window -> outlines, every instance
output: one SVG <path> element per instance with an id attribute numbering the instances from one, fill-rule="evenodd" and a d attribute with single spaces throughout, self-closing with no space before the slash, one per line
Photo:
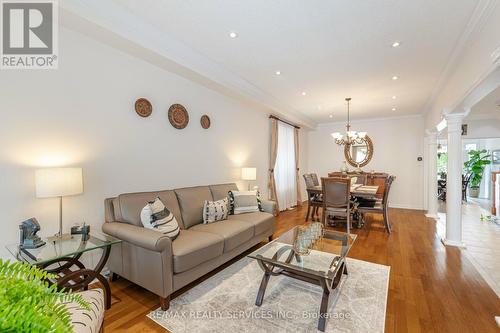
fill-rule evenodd
<path id="1" fill-rule="evenodd" d="M 294 140 L 294 129 L 293 127 L 282 122 L 278 122 L 278 147 L 275 174 L 277 197 L 279 206 L 281 210 L 285 210 L 294 206 L 297 204 L 296 181 L 295 149 Z"/>

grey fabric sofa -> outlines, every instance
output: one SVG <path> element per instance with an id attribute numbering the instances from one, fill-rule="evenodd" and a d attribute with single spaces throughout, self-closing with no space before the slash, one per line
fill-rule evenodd
<path id="1" fill-rule="evenodd" d="M 113 247 L 108 262 L 108 266 L 112 272 L 133 282 L 158 295 L 163 310 L 168 309 L 171 294 L 257 244 L 266 239 L 270 239 L 275 229 L 275 203 L 270 201 L 261 201 L 264 211 L 230 216 L 227 220 L 206 224 L 201 223 L 204 200 L 218 200 L 226 197 L 229 190 L 238 190 L 235 183 L 213 185 L 192 187 L 153 192 L 129 193 L 112 198 L 105 199 L 105 222 L 102 229 L 105 233 L 123 240 L 121 244 Z M 174 241 L 160 233 L 143 227 L 140 218 L 140 212 L 147 202 L 155 199 L 159 197 L 168 209 L 172 211 L 182 231 Z"/>

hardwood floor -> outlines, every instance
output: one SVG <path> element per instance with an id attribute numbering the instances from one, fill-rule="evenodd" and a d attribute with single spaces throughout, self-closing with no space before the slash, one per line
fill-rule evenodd
<path id="1" fill-rule="evenodd" d="M 458 248 L 445 248 L 440 241 L 434 220 L 426 218 L 421 211 L 398 209 L 391 209 L 390 214 L 393 230 L 391 236 L 385 233 L 381 218 L 375 215 L 369 216 L 367 225 L 361 230 L 353 230 L 359 235 L 348 257 L 391 266 L 389 289 L 386 317 L 386 332 L 499 332 L 494 317 L 500 315 L 500 300 L 481 277 L 463 253 Z M 112 282 L 112 308 L 105 313 L 105 332 L 165 332 L 165 330 L 146 317 L 149 312 L 159 307 L 158 297 L 120 277 L 118 281 Z M 306 206 L 282 213 L 277 219 L 275 237 L 298 224 L 303 224 Z M 175 296 L 196 285 L 199 280 L 173 295 Z"/>

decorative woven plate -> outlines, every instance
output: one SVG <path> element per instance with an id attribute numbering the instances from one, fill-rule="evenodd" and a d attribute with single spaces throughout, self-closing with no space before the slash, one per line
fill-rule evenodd
<path id="1" fill-rule="evenodd" d="M 168 111 L 168 118 L 172 126 L 177 129 L 182 129 L 186 127 L 189 121 L 189 116 L 187 110 L 182 105 L 178 104 L 174 104 L 172 105 L 171 105 Z"/>
<path id="2" fill-rule="evenodd" d="M 201 119 L 200 117 L 200 122 L 203 129 L 208 129 L 210 127 L 211 123 L 211 121 L 208 115 L 202 115 Z"/>
<path id="3" fill-rule="evenodd" d="M 148 117 L 151 115 L 152 111 L 152 105 L 147 99 L 143 98 L 140 98 L 136 100 L 135 105 L 135 110 L 139 116 L 144 117 Z"/>

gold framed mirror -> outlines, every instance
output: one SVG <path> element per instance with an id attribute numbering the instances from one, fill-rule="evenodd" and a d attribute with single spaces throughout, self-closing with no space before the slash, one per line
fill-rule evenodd
<path id="1" fill-rule="evenodd" d="M 374 151 L 372 140 L 368 135 L 363 138 L 358 140 L 362 143 L 346 144 L 344 150 L 345 160 L 352 166 L 357 167 L 361 167 L 365 166 L 369 163 L 372 158 L 373 154 L 373 149 Z"/>

